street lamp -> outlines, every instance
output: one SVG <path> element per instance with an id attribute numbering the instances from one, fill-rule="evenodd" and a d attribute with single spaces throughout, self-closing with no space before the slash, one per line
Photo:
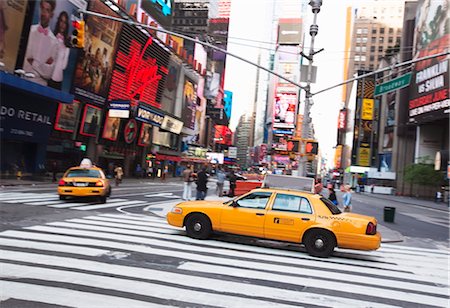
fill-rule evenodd
<path id="1" fill-rule="evenodd" d="M 322 49 L 316 52 L 314 50 L 314 45 L 315 37 L 318 32 L 317 15 L 320 11 L 320 7 L 322 6 L 322 0 L 312 0 L 308 3 L 312 8 L 314 16 L 313 22 L 310 27 L 311 42 L 310 43 L 309 55 L 305 55 L 302 53 L 303 56 L 308 59 L 309 63 L 308 66 L 306 83 L 305 92 L 305 103 L 303 116 L 302 131 L 302 139 L 306 140 L 310 138 L 309 133 L 309 129 L 311 120 L 310 115 L 310 110 L 313 103 L 311 99 L 312 95 L 310 89 L 312 78 L 312 73 L 313 55 L 319 52 L 323 50 Z M 302 156 L 302 164 L 303 174 L 305 177 L 307 173 L 306 166 L 306 156 Z"/>

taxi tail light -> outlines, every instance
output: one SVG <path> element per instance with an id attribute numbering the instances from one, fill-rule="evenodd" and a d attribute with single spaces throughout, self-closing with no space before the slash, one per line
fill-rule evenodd
<path id="1" fill-rule="evenodd" d="M 62 179 L 58 182 L 58 186 L 66 186 L 66 182 Z"/>
<path id="2" fill-rule="evenodd" d="M 97 187 L 103 187 L 104 185 L 103 181 L 99 180 L 95 183 L 96 188 Z"/>
<path id="3" fill-rule="evenodd" d="M 369 235 L 375 235 L 377 233 L 376 226 L 374 223 L 370 222 L 369 222 L 366 229 L 366 234 Z"/>

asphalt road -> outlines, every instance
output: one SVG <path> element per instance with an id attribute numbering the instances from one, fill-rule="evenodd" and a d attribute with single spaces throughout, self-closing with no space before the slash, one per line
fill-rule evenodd
<path id="1" fill-rule="evenodd" d="M 210 240 L 200 241 L 188 238 L 184 230 L 166 225 L 161 205 L 177 202 L 182 192 L 182 182 L 161 183 L 157 182 L 125 183 L 119 187 L 113 187 L 113 194 L 106 204 L 98 204 L 93 199 L 61 202 L 57 197 L 55 184 L 21 187 L 9 187 L 0 190 L 0 269 L 1 308 L 24 307 L 169 307 L 302 307 L 447 307 L 449 299 L 449 281 L 448 216 L 439 211 L 398 203 L 390 203 L 397 211 L 394 223 L 388 225 L 405 234 L 404 243 L 384 244 L 378 251 L 368 252 L 338 249 L 330 258 L 322 259 L 309 256 L 301 245 L 231 236 L 217 235 Z M 381 222 L 386 201 L 369 196 L 354 194 L 353 199 L 354 212 L 373 215 Z M 214 190 L 211 182 L 210 198 Z"/>

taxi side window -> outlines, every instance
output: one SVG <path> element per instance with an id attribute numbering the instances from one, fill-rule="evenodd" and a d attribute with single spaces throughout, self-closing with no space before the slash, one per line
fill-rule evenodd
<path id="1" fill-rule="evenodd" d="M 304 213 L 311 214 L 312 210 L 308 200 L 302 197 L 293 195 L 283 194 L 277 194 L 272 209 L 273 210 Z"/>
<path id="2" fill-rule="evenodd" d="M 257 193 L 252 193 L 236 201 L 239 206 L 239 207 L 246 208 L 264 209 L 266 206 L 269 199 L 271 195 L 271 193 L 259 192 Z"/>

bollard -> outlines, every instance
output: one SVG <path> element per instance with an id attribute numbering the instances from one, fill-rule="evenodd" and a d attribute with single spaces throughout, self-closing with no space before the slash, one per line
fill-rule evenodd
<path id="1" fill-rule="evenodd" d="M 384 207 L 384 221 L 387 222 L 394 222 L 395 214 L 395 207 Z"/>

